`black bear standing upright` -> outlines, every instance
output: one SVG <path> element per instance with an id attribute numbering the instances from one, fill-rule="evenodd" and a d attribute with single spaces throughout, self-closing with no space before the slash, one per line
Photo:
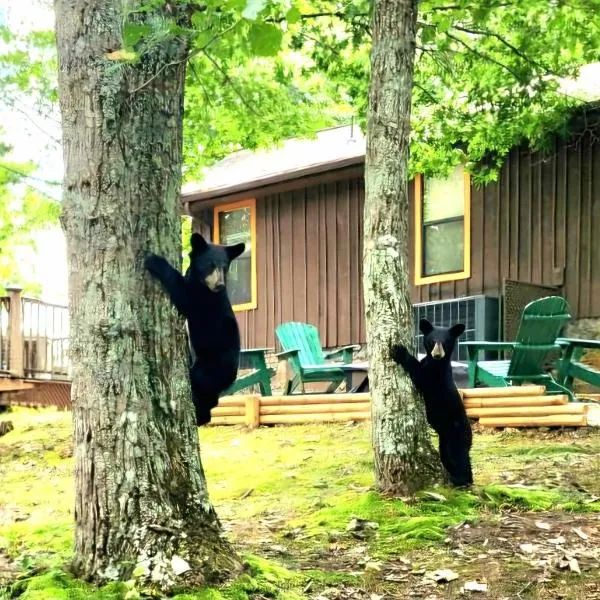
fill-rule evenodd
<path id="1" fill-rule="evenodd" d="M 190 266 L 184 276 L 170 265 L 165 258 L 150 253 L 145 260 L 146 269 L 160 281 L 177 310 L 187 319 L 193 362 L 190 371 L 190 380 L 197 425 L 203 425 L 211 421 L 211 409 L 217 405 L 220 394 L 235 381 L 239 365 L 240 339 L 238 324 L 228 297 L 225 284 L 230 262 L 244 252 L 245 247 L 243 243 L 230 246 L 224 246 L 208 243 L 201 235 L 194 233 L 191 238 Z"/>
<path id="2" fill-rule="evenodd" d="M 424 399 L 427 419 L 429 423 L 439 436 L 439 450 L 441 461 L 450 476 L 452 484 L 458 487 L 469 486 L 473 483 L 473 478 L 469 453 L 472 445 L 472 430 L 461 397 L 453 380 L 451 358 L 458 337 L 465 331 L 464 324 L 457 324 L 450 328 L 435 327 L 424 318 L 419 324 L 420 330 L 423 334 L 426 355 L 420 362 L 402 345 L 394 345 L 391 355 L 394 361 L 403 367 Z"/>

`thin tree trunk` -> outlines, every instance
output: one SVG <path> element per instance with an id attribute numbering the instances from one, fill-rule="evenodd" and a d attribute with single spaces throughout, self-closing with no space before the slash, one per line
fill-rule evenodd
<path id="1" fill-rule="evenodd" d="M 72 392 L 76 463 L 76 537 L 73 567 L 78 575 L 97 582 L 130 577 L 137 566 L 144 579 L 164 590 L 182 582 L 195 584 L 223 578 L 241 567 L 233 549 L 223 537 L 220 524 L 208 497 L 188 383 L 185 326 L 158 285 L 144 272 L 143 257 L 149 250 L 165 256 L 175 265 L 181 262 L 179 195 L 181 174 L 183 93 L 187 46 L 179 37 L 150 50 L 138 63 L 119 64 L 108 55 L 120 49 L 124 5 L 120 0 L 55 0 L 65 170 L 62 224 L 67 236 L 70 277 Z"/>
<path id="2" fill-rule="evenodd" d="M 390 349 L 393 344 L 401 342 L 409 348 L 413 346 L 413 319 L 408 274 L 408 162 L 411 101 L 417 7 L 417 0 L 375 0 L 373 11 L 373 37 L 369 99 L 366 168 L 366 189 L 364 239 L 364 287 L 373 417 L 373 441 L 377 487 L 384 493 L 405 495 L 442 479 L 442 470 L 439 458 L 430 442 L 423 404 L 406 375 L 390 359 Z"/>

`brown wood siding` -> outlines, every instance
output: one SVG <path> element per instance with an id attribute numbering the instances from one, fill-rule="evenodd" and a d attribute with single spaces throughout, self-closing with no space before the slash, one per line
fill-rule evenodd
<path id="1" fill-rule="evenodd" d="M 244 347 L 273 347 L 275 343 L 274 327 L 283 322 L 293 320 L 311 323 L 318 326 L 324 346 L 332 347 L 364 341 L 365 332 L 362 305 L 362 215 L 364 200 L 363 178 L 353 177 L 257 198 L 257 268 L 258 309 L 237 313 Z"/>
<path id="2" fill-rule="evenodd" d="M 541 285 L 561 287 L 575 317 L 600 317 L 600 236 L 593 234 L 600 230 L 600 145 L 594 144 L 591 136 L 586 135 L 576 143 L 555 142 L 553 151 L 547 155 L 516 149 L 508 156 L 496 182 L 481 188 L 473 187 L 471 214 L 471 254 L 472 274 L 468 280 L 413 287 L 413 302 L 423 302 L 479 294 L 500 295 L 504 277 Z M 411 237 L 414 230 L 414 212 L 411 204 Z M 411 243 L 411 266 L 414 248 Z"/>
<path id="3" fill-rule="evenodd" d="M 594 144 L 592 136 L 584 135 L 575 145 L 557 141 L 548 156 L 516 148 L 508 156 L 496 182 L 481 188 L 472 188 L 471 221 L 471 278 L 413 287 L 412 302 L 423 302 L 481 294 L 501 296 L 503 278 L 510 278 L 541 285 L 561 287 L 575 317 L 600 317 L 600 144 Z M 293 320 L 314 323 L 319 329 L 323 344 L 328 347 L 364 342 L 366 337 L 362 293 L 362 246 L 364 186 L 361 169 L 353 168 L 325 174 L 257 193 L 249 192 L 245 197 L 256 197 L 258 306 L 256 310 L 237 313 L 245 347 L 274 347 L 274 328 L 282 322 Z M 210 222 L 211 209 L 205 203 L 191 204 L 194 215 Z M 410 237 L 414 240 L 414 193 L 410 186 Z M 414 264 L 414 245 L 411 241 L 409 252 L 411 269 Z"/>

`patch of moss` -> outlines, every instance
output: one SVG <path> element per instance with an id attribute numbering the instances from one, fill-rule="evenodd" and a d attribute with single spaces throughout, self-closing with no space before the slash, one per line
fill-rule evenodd
<path id="1" fill-rule="evenodd" d="M 411 548 L 441 541 L 446 537 L 445 531 L 448 527 L 465 520 L 472 521 L 477 519 L 477 497 L 469 492 L 450 490 L 438 490 L 429 497 L 423 495 L 420 500 L 410 503 L 397 499 L 386 498 L 373 491 L 361 494 L 348 492 L 336 498 L 335 502 L 302 519 L 302 523 L 306 525 L 308 534 L 313 538 L 324 538 L 333 531 L 342 531 L 344 536 L 351 538 L 354 533 L 345 531 L 351 519 L 356 518 L 376 523 L 378 528 L 372 530 L 367 528 L 364 533 L 369 543 L 369 553 L 379 559 L 390 555 L 402 553 Z"/>
<path id="2" fill-rule="evenodd" d="M 17 597 L 22 600 L 123 600 L 127 591 L 125 584 L 115 583 L 99 588 L 95 588 L 73 578 L 62 570 L 53 570 L 46 573 L 29 578 L 23 579 L 14 584 L 8 592 L 5 598 L 13 598 Z"/>
<path id="3" fill-rule="evenodd" d="M 489 485 L 479 489 L 483 503 L 488 507 L 501 509 L 512 508 L 517 508 L 529 511 L 543 511 L 560 506 L 561 502 L 567 501 L 565 497 L 557 490 L 547 490 L 528 487 L 514 487 L 502 485 Z"/>
<path id="4" fill-rule="evenodd" d="M 572 444 L 568 445 L 562 444 L 560 445 L 542 445 L 524 449 L 521 454 L 529 457 L 548 456 L 566 454 L 592 454 L 595 452 L 589 447 Z"/>
<path id="5" fill-rule="evenodd" d="M 218 589 L 208 588 L 172 596 L 173 600 L 249 600 L 257 596 L 271 598 L 275 600 L 301 600 L 305 598 L 297 588 L 304 585 L 306 578 L 290 571 L 279 565 L 254 556 L 246 556 L 245 561 L 249 570 L 233 582 Z M 17 597 L 24 600 L 124 600 L 128 591 L 127 585 L 120 583 L 107 585 L 100 588 L 95 588 L 73 578 L 62 570 L 53 570 L 44 574 L 21 580 L 12 586 L 11 590 L 6 593 L 6 598 Z"/>

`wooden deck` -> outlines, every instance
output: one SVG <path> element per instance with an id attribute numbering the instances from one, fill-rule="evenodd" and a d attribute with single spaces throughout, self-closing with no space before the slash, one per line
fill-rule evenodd
<path id="1" fill-rule="evenodd" d="M 64 410 L 70 407 L 70 383 L 69 379 L 68 350 L 69 317 L 67 307 L 47 303 L 23 297 L 19 288 L 13 287 L 8 289 L 8 296 L 0 297 L 0 405 L 40 407 L 54 406 Z"/>

